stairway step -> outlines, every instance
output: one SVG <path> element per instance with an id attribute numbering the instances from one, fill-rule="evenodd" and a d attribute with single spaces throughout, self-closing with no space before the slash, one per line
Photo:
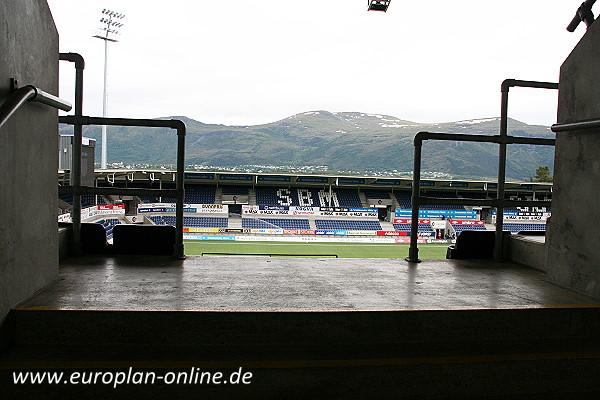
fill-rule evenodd
<path id="1" fill-rule="evenodd" d="M 317 342 L 323 345 L 360 345 L 366 343 L 377 345 L 393 345 L 451 343 L 485 343 L 519 341 L 529 337 L 538 340 L 581 340 L 600 337 L 600 308 L 569 308 L 549 308 L 458 310 L 425 310 L 350 312 L 341 311 L 321 312 L 247 312 L 183 311 L 114 311 L 50 310 L 20 309 L 15 311 L 16 342 L 20 345 L 70 344 L 74 345 L 107 344 L 188 345 L 196 342 L 207 346 L 218 345 L 310 345 Z"/>

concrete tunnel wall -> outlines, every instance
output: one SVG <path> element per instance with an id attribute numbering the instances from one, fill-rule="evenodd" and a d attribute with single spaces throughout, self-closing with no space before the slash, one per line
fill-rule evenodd
<path id="1" fill-rule="evenodd" d="M 58 111 L 41 103 L 26 103 L 0 129 L 0 349 L 7 345 L 9 325 L 6 318 L 10 309 L 58 277 L 57 195 L 56 171 L 58 166 L 57 149 Z M 45 0 L 1 0 L 0 5 L 0 104 L 4 103 L 10 95 L 10 78 L 17 78 L 19 87 L 31 84 L 53 95 L 58 95 L 58 34 L 49 8 Z"/>
<path id="2" fill-rule="evenodd" d="M 550 278 L 560 285 L 600 298 L 600 237 L 598 226 L 600 219 L 600 128 L 580 131 L 571 131 L 557 134 L 555 154 L 554 189 L 553 196 L 552 213 L 547 230 L 547 268 Z M 600 119 L 600 54 L 597 50 L 600 45 L 600 22 L 595 22 L 561 66 L 559 92 L 558 123 L 566 123 L 589 119 Z"/>

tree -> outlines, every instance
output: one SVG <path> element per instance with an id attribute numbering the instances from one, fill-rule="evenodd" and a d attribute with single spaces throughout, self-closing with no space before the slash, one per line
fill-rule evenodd
<path id="1" fill-rule="evenodd" d="M 539 166 L 536 170 L 535 177 L 530 179 L 530 181 L 535 182 L 552 182 L 553 178 L 550 174 L 550 168 L 547 166 Z"/>

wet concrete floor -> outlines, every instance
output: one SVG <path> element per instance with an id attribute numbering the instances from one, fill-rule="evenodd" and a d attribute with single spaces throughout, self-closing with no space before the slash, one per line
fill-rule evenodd
<path id="1" fill-rule="evenodd" d="M 600 301 L 559 287 L 550 282 L 544 273 L 515 263 L 497 263 L 490 260 L 426 260 L 418 264 L 410 264 L 400 259 L 340 259 L 190 256 L 183 261 L 153 256 L 88 256 L 81 258 L 69 258 L 62 261 L 58 280 L 22 305 L 21 309 L 144 310 L 244 311 L 323 311 L 426 310 L 506 308 L 527 308 L 565 306 L 598 306 Z"/>

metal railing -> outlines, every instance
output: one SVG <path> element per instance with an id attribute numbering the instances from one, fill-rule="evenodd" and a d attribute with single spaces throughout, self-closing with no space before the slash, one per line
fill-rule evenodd
<path id="1" fill-rule="evenodd" d="M 585 120 L 568 123 L 556 124 L 552 125 L 551 130 L 556 133 L 568 131 L 576 131 L 590 129 L 596 129 L 600 128 L 600 119 L 591 119 L 589 120 Z"/>
<path id="2" fill-rule="evenodd" d="M 506 155 L 508 144 L 550 145 L 555 146 L 555 139 L 535 138 L 508 136 L 507 132 L 508 110 L 508 95 L 510 87 L 520 87 L 554 89 L 558 89 L 558 83 L 527 81 L 508 79 L 501 84 L 502 99 L 501 104 L 501 110 L 500 131 L 498 135 L 455 134 L 445 133 L 419 132 L 414 139 L 415 146 L 412 191 L 412 205 L 411 238 L 409 254 L 405 261 L 415 263 L 420 262 L 418 255 L 418 231 L 419 209 L 420 205 L 452 205 L 489 206 L 497 208 L 496 221 L 496 230 L 494 250 L 494 259 L 499 261 L 503 259 L 503 208 L 515 206 L 551 206 L 551 201 L 535 201 L 505 200 Z M 437 140 L 497 143 L 499 147 L 497 195 L 496 199 L 466 199 L 421 197 L 420 192 L 420 185 L 422 146 L 423 140 Z"/>
<path id="3" fill-rule="evenodd" d="M 91 117 L 82 115 L 83 91 L 83 79 L 84 59 L 77 53 L 60 53 L 60 60 L 75 62 L 76 71 L 75 94 L 75 116 L 60 116 L 58 122 L 74 126 L 74 132 L 72 157 L 71 186 L 59 186 L 59 194 L 73 194 L 73 203 L 72 220 L 73 224 L 72 249 L 75 256 L 81 254 L 81 196 L 86 194 L 101 195 L 129 195 L 134 196 L 143 195 L 176 197 L 176 236 L 173 256 L 181 259 L 185 258 L 183 242 L 183 224 L 185 140 L 186 130 L 185 124 L 179 120 L 160 120 Z M 176 170 L 176 189 L 105 188 L 81 186 L 81 159 L 82 129 L 83 125 L 101 125 L 147 127 L 162 127 L 176 130 L 178 136 Z"/>
<path id="4" fill-rule="evenodd" d="M 72 105 L 68 102 L 41 90 L 31 85 L 26 85 L 26 86 L 16 89 L 4 103 L 0 107 L 0 127 L 2 127 L 5 123 L 21 106 L 27 102 L 37 102 L 65 111 L 69 111 L 72 109 Z"/>

